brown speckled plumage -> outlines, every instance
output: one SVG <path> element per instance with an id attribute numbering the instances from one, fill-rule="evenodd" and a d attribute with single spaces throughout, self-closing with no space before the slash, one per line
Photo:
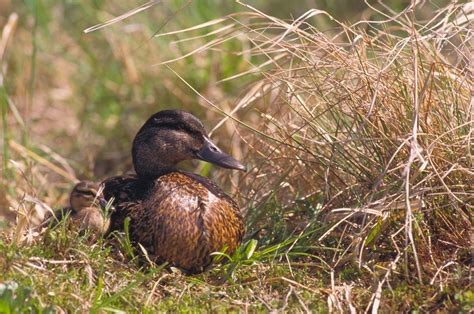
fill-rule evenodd
<path id="1" fill-rule="evenodd" d="M 188 124 L 199 126 L 200 122 L 192 115 L 178 111 L 165 111 L 152 116 L 137 135 L 134 144 L 134 164 L 138 175 L 128 175 L 111 178 L 103 181 L 105 199 L 114 198 L 115 211 L 112 215 L 111 230 L 123 230 L 125 218 L 130 217 L 129 229 L 131 240 L 136 244 L 141 244 L 147 251 L 150 258 L 157 263 L 167 262 L 190 273 L 202 272 L 212 261 L 211 253 L 225 249 L 231 255 L 240 244 L 244 233 L 244 223 L 237 204 L 209 179 L 176 169 L 174 164 L 184 159 L 199 158 L 204 159 L 228 168 L 243 169 L 242 165 L 215 147 L 211 147 L 216 156 L 202 151 L 212 144 L 202 128 L 193 133 Z M 159 145 L 179 145 L 180 156 L 163 156 Z M 188 144 L 169 142 L 163 143 L 163 127 L 167 137 L 181 139 Z M 142 156 L 138 166 L 136 153 L 140 151 L 145 152 L 155 152 L 153 157 L 148 156 L 148 160 Z M 154 130 L 150 126 L 150 119 L 162 120 L 165 115 L 166 126 L 158 124 Z M 161 144 L 151 147 L 136 147 L 136 145 L 148 145 L 156 141 Z M 143 143 L 140 135 L 146 133 L 146 144 Z M 149 165 L 149 169 L 142 169 L 144 165 Z"/>

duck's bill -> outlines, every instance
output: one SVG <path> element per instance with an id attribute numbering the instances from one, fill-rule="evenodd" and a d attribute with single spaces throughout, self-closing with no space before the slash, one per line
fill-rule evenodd
<path id="1" fill-rule="evenodd" d="M 225 153 L 214 144 L 209 138 L 205 137 L 205 142 L 204 146 L 196 155 L 198 159 L 209 162 L 224 168 L 240 170 L 242 171 L 246 171 L 246 167 L 238 161 L 231 156 Z"/>

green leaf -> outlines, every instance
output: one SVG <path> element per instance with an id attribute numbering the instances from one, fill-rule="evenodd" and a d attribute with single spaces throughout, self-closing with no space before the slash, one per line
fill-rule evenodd
<path id="1" fill-rule="evenodd" d="M 373 242 L 376 237 L 380 232 L 382 223 L 382 220 L 379 220 L 376 225 L 372 229 L 368 235 L 365 241 L 365 246 L 367 246 L 371 243 Z"/>
<path id="2" fill-rule="evenodd" d="M 256 248 L 257 248 L 258 241 L 254 239 L 251 239 L 248 243 L 246 247 L 246 252 L 245 250 L 246 256 L 246 258 L 249 259 L 253 256 L 254 253 Z"/>

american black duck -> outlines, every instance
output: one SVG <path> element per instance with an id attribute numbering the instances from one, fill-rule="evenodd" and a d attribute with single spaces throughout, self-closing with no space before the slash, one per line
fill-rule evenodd
<path id="1" fill-rule="evenodd" d="M 141 244 L 147 251 L 149 257 L 156 263 L 166 262 L 189 273 L 196 273 L 204 270 L 211 264 L 212 258 L 211 253 L 225 248 L 227 254 L 232 254 L 240 244 L 244 233 L 244 224 L 239 208 L 233 199 L 228 196 L 215 184 L 207 178 L 180 170 L 175 165 L 184 160 L 197 159 L 204 160 L 225 168 L 240 170 L 245 170 L 244 166 L 236 160 L 219 149 L 209 138 L 201 122 L 190 113 L 176 110 L 165 110 L 152 115 L 141 128 L 133 141 L 132 152 L 133 164 L 137 174 L 114 177 L 103 181 L 105 199 L 114 198 L 113 205 L 115 210 L 111 217 L 111 230 L 123 230 L 125 218 L 130 216 L 129 231 L 131 240 L 136 245 Z"/>

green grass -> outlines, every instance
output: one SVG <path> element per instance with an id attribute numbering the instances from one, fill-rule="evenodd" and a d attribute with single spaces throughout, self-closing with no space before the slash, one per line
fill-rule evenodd
<path id="1" fill-rule="evenodd" d="M 226 1 L 168 1 L 106 28 L 85 35 L 82 30 L 132 9 L 137 3 L 101 1 L 0 1 L 0 70 L 1 143 L 0 228 L 0 313 L 64 311 L 93 312 L 122 311 L 256 312 L 278 310 L 291 312 L 374 311 L 389 312 L 469 312 L 474 306 L 471 267 L 472 258 L 473 170 L 471 86 L 468 52 L 472 50 L 467 19 L 473 11 L 463 2 L 450 5 L 445 1 L 418 4 L 413 10 L 403 1 L 386 1 L 371 8 L 353 1 L 322 1 L 291 4 L 287 1 L 254 1 L 248 5 Z M 247 231 L 244 244 L 235 254 L 215 253 L 216 266 L 204 274 L 187 277 L 178 271 L 140 261 L 125 235 L 93 242 L 90 237 L 70 230 L 67 222 L 39 230 L 34 228 L 48 209 L 65 206 L 75 178 L 99 180 L 131 169 L 130 144 L 137 130 L 149 114 L 165 108 L 181 108 L 201 117 L 209 131 L 223 119 L 224 112 L 233 116 L 214 131 L 211 138 L 249 166 L 249 173 L 237 174 L 198 162 L 182 163 L 185 169 L 208 176 L 236 198 L 246 218 Z M 311 8 L 324 9 L 328 14 L 319 14 L 296 20 Z M 214 20 L 211 26 L 187 29 Z M 176 59 L 165 67 L 159 64 Z"/>
<path id="2" fill-rule="evenodd" d="M 299 238 L 294 238 L 274 246 L 260 247 L 255 240 L 248 243 L 228 261 L 218 265 L 207 273 L 194 276 L 185 276 L 177 270 L 164 269 L 156 266 L 142 266 L 126 258 L 126 251 L 118 251 L 111 239 L 102 239 L 92 245 L 88 235 L 73 234 L 61 225 L 48 229 L 41 236 L 37 237 L 35 245 L 18 246 L 6 238 L 1 238 L 0 247 L 4 253 L 0 259 L 3 287 L 0 293 L 0 308 L 4 313 L 8 308 L 13 312 L 48 312 L 48 309 L 87 311 L 142 311 L 146 312 L 167 311 L 266 311 L 275 309 L 326 312 L 330 301 L 333 309 L 349 309 L 349 304 L 362 309 L 372 296 L 365 286 L 373 284 L 377 277 L 363 269 L 348 267 L 334 271 L 336 276 L 331 280 L 331 269 L 324 263 L 312 258 L 308 247 L 297 247 L 288 252 L 288 248 Z M 472 291 L 462 290 L 468 282 L 468 274 L 461 271 L 440 291 L 438 287 L 404 280 L 404 276 L 394 275 L 390 282 L 391 288 L 384 291 L 382 310 L 386 311 L 395 308 L 401 311 L 425 311 L 429 309 L 467 311 L 472 302 Z M 324 259 L 328 255 L 319 253 L 319 258 Z M 307 253 L 296 258 L 298 252 Z"/>

